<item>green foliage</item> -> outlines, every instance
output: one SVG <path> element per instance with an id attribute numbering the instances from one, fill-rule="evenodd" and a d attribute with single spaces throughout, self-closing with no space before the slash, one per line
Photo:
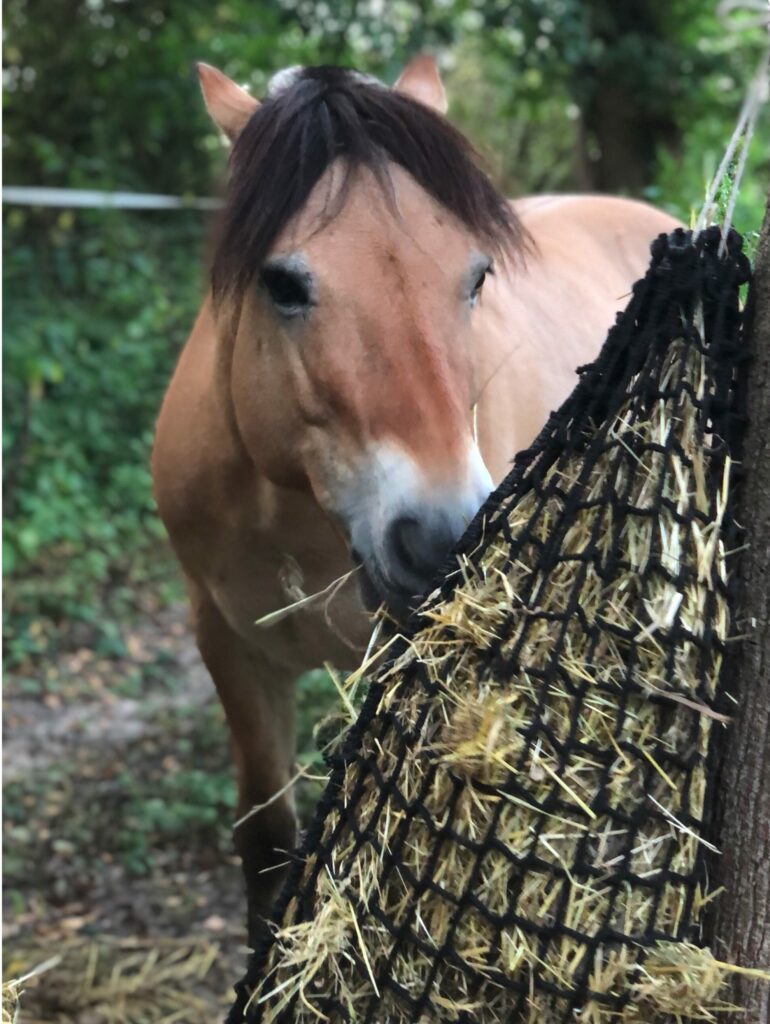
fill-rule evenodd
<path id="1" fill-rule="evenodd" d="M 13 209 L 7 216 L 5 236 L 5 383 L 3 438 L 5 502 L 4 569 L 13 582 L 8 591 L 10 611 L 17 616 L 95 616 L 97 588 L 117 581 L 135 566 L 137 552 L 161 537 L 151 498 L 148 462 L 153 422 L 163 390 L 188 328 L 200 287 L 196 255 L 201 243 L 201 225 L 192 215 L 178 215 L 169 234 L 168 225 L 145 217 L 103 213 L 62 214 L 47 219 Z"/>
<path id="2" fill-rule="evenodd" d="M 114 849 L 133 874 L 145 874 L 151 863 L 152 852 L 160 848 L 173 848 L 181 841 L 191 843 L 209 835 L 215 836 L 222 852 L 229 851 L 230 837 L 224 825 L 231 819 L 235 793 L 231 772 L 212 772 L 195 769 L 174 772 L 155 782 L 151 789 L 136 785 L 136 772 L 126 772 L 116 778 L 116 783 L 126 795 L 120 825 L 115 834 Z"/>
<path id="3" fill-rule="evenodd" d="M 277 0 L 174 3 L 164 0 L 131 5 L 117 0 L 60 0 L 32 5 L 31 0 L 9 0 L 5 8 L 5 169 L 8 182 L 97 187 L 121 187 L 180 193 L 206 192 L 220 163 L 217 138 L 200 104 L 194 70 L 195 60 L 210 61 L 260 93 L 273 71 L 291 64 L 338 63 L 353 65 L 392 81 L 408 56 L 425 47 L 439 52 L 451 82 L 456 68 L 459 88 L 451 91 L 462 121 L 482 145 L 496 141 L 513 125 L 537 139 L 537 151 L 524 150 L 515 180 L 527 188 L 537 183 L 549 162 L 549 148 L 577 147 L 579 118 L 601 90 L 620 89 L 633 98 L 633 116 L 663 115 L 676 121 L 679 137 L 704 125 L 724 142 L 731 131 L 746 83 L 765 42 L 763 31 L 718 17 L 715 4 L 689 0 L 642 0 L 630 5 L 610 0 L 446 0 L 432 5 L 418 0 Z M 471 110 L 474 93 L 485 102 Z M 702 182 L 690 182 L 699 194 Z"/>
<path id="4" fill-rule="evenodd" d="M 133 741 L 71 747 L 66 758 L 18 777 L 4 786 L 3 829 L 6 885 L 26 888 L 32 878 L 41 889 L 50 887 L 59 899 L 69 898 L 94 884 L 97 889 L 113 864 L 130 876 L 148 876 L 163 862 L 178 863 L 181 855 L 205 860 L 214 850 L 221 859 L 231 854 L 235 785 L 226 743 L 222 711 L 217 705 L 187 713 L 178 708 L 158 716 L 149 729 Z"/>
<path id="5" fill-rule="evenodd" d="M 307 774 L 295 791 L 297 810 L 301 820 L 308 818 L 321 793 L 328 768 L 323 752 L 328 740 L 338 735 L 344 727 L 350 724 L 341 708 L 339 694 L 328 672 L 324 668 L 303 673 L 297 680 L 297 763 Z"/>

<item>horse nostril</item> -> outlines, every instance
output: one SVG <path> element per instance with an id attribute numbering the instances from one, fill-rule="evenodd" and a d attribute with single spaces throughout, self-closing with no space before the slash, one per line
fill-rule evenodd
<path id="1" fill-rule="evenodd" d="M 420 560 L 419 541 L 419 526 L 416 518 L 404 516 L 394 521 L 390 528 L 390 548 L 396 562 L 400 567 L 413 571 L 417 569 L 416 563 Z"/>
<path id="2" fill-rule="evenodd" d="M 401 576 L 406 574 L 421 581 L 427 581 L 436 571 L 450 550 L 456 538 L 446 527 L 437 526 L 430 528 L 413 516 L 403 516 L 393 521 L 389 529 L 389 543 L 390 553 L 395 565 L 397 575 Z"/>

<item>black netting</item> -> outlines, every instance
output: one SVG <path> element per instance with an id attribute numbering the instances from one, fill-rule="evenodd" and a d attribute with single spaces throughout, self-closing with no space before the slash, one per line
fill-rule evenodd
<path id="1" fill-rule="evenodd" d="M 695 239 L 682 230 L 653 243 L 651 265 L 594 363 L 582 370 L 578 387 L 476 517 L 433 593 L 373 680 L 279 902 L 275 935 L 254 956 L 229 1021 L 373 1021 L 648 1022 L 682 1018 L 719 1001 L 713 963 L 698 947 L 709 803 L 710 733 L 726 712 L 719 671 L 729 628 L 727 559 L 734 542 L 729 492 L 733 454 L 742 421 L 739 287 L 748 279 L 748 264 L 734 233 L 720 256 L 718 229 Z"/>

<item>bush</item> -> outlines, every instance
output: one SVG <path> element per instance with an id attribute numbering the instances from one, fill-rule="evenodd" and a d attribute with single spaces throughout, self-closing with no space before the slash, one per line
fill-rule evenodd
<path id="1" fill-rule="evenodd" d="M 41 216 L 11 209 L 5 231 L 5 381 L 3 442 L 6 513 L 3 550 L 9 612 L 17 650 L 31 646 L 23 640 L 31 617 L 97 619 L 98 595 L 104 586 L 134 573 L 162 531 L 150 497 L 149 456 L 154 418 L 178 352 L 191 325 L 201 291 L 200 254 L 203 225 L 199 214 L 133 215 L 99 211 Z"/>

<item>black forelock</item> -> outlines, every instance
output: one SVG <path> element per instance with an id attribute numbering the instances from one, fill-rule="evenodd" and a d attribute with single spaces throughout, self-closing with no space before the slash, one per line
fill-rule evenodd
<path id="1" fill-rule="evenodd" d="M 230 292 L 241 295 L 263 263 L 282 228 L 302 209 L 317 182 L 336 158 L 345 157 L 346 175 L 327 214 L 330 220 L 343 206 L 355 171 L 364 167 L 374 174 L 386 192 L 390 189 L 388 162 L 393 161 L 405 169 L 425 191 L 498 252 L 513 253 L 526 247 L 526 234 L 516 214 L 480 168 L 477 153 L 463 135 L 445 119 L 422 103 L 344 68 L 323 66 L 301 69 L 289 85 L 263 101 L 246 124 L 233 146 L 229 181 L 220 234 L 212 269 L 212 283 L 215 300 Z"/>

